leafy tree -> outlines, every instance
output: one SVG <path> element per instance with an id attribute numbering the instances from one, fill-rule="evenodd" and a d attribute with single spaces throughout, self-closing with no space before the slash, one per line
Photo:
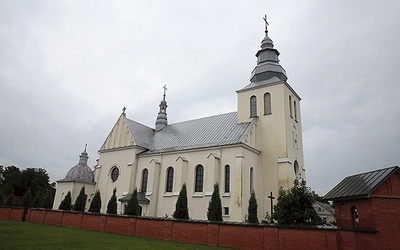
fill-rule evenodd
<path id="1" fill-rule="evenodd" d="M 188 206 L 187 192 L 186 188 L 186 184 L 183 184 L 182 188 L 179 194 L 178 199 L 176 203 L 176 208 L 173 214 L 173 217 L 177 219 L 189 219 Z"/>
<path id="2" fill-rule="evenodd" d="M 22 204 L 23 207 L 27 208 L 31 207 L 32 202 L 32 198 L 31 191 L 29 188 L 28 190 L 23 197 Z"/>
<path id="3" fill-rule="evenodd" d="M 116 193 L 117 189 L 115 188 L 114 188 L 112 197 L 110 199 L 108 203 L 107 209 L 107 213 L 110 214 L 117 214 L 117 200 Z"/>
<path id="4" fill-rule="evenodd" d="M 6 203 L 5 205 L 8 206 L 13 206 L 14 204 L 14 191 L 13 189 L 7 198 Z"/>
<path id="5" fill-rule="evenodd" d="M 91 212 L 100 213 L 101 205 L 101 201 L 100 192 L 101 191 L 97 190 L 93 198 L 88 211 Z"/>
<path id="6" fill-rule="evenodd" d="M 14 194 L 18 196 L 23 194 L 24 193 L 21 186 L 21 172 L 19 168 L 14 166 L 10 166 L 6 167 L 0 166 L 0 188 L 4 193 L 8 195 L 12 192 L 14 192 Z"/>
<path id="7" fill-rule="evenodd" d="M 53 202 L 54 198 L 52 194 L 52 192 L 53 191 L 49 190 L 44 197 L 44 199 L 42 203 L 41 208 L 51 209 L 53 206 Z"/>
<path id="8" fill-rule="evenodd" d="M 254 190 L 252 190 L 251 193 L 250 200 L 249 198 L 248 213 L 248 222 L 251 223 L 259 223 L 258 217 L 257 212 L 258 214 L 258 206 L 257 201 Z"/>
<path id="9" fill-rule="evenodd" d="M 74 205 L 73 208 L 74 211 L 83 211 L 85 210 L 86 202 L 86 197 L 87 197 L 85 193 L 85 186 L 83 186 L 80 191 L 79 195 L 77 197 Z"/>
<path id="10" fill-rule="evenodd" d="M 223 221 L 222 214 L 222 203 L 220 198 L 219 187 L 218 183 L 216 183 L 215 185 L 214 183 L 214 188 L 211 199 L 209 203 L 208 211 L 207 212 L 207 216 L 208 220 L 213 221 Z"/>
<path id="11" fill-rule="evenodd" d="M 60 202 L 59 209 L 62 210 L 71 210 L 71 193 L 69 190 L 67 194 L 65 197 L 61 203 Z"/>
<path id="12" fill-rule="evenodd" d="M 137 189 L 135 188 L 133 193 L 127 205 L 126 209 L 125 214 L 129 215 L 133 215 L 138 216 L 140 215 L 140 209 L 137 197 Z"/>
<path id="13" fill-rule="evenodd" d="M 36 194 L 32 202 L 31 207 L 38 208 L 40 208 L 42 206 L 44 199 L 44 194 L 39 190 Z"/>
<path id="14" fill-rule="evenodd" d="M 9 166 L 5 168 L 2 166 L 0 166 L 0 190 L 4 191 L 4 193 L 9 194 L 14 188 L 14 195 L 18 197 L 22 197 L 30 188 L 32 197 L 36 196 L 40 189 L 45 192 L 52 189 L 51 184 L 49 184 L 49 177 L 45 169 L 37 168 L 28 168 L 21 171 L 18 167 L 14 166 Z"/>
<path id="15" fill-rule="evenodd" d="M 293 187 L 287 190 L 281 188 L 279 192 L 279 196 L 277 200 L 277 203 L 274 207 L 274 212 L 272 218 L 277 221 L 278 224 L 317 224 L 321 222 L 321 218 L 317 214 L 313 207 L 313 205 L 315 202 L 313 193 L 309 187 L 306 187 L 306 183 L 304 180 L 300 181 L 296 179 L 294 183 Z"/>

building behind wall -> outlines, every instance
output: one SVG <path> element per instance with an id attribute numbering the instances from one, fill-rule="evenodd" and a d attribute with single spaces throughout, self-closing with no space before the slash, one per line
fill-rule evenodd
<path id="1" fill-rule="evenodd" d="M 250 193 L 254 189 L 258 202 L 258 218 L 264 218 L 267 212 L 271 214 L 268 196 L 271 192 L 276 196 L 280 187 L 290 188 L 295 178 L 305 178 L 303 155 L 300 107 L 300 97 L 287 82 L 286 72 L 279 63 L 279 52 L 275 49 L 272 41 L 269 37 L 266 24 L 264 38 L 261 43 L 261 49 L 256 53 L 257 64 L 251 75 L 250 82 L 237 92 L 238 98 L 237 111 L 168 125 L 166 89 L 165 87 L 154 129 L 126 117 L 125 108 L 99 150 L 99 160 L 94 170 L 93 183 L 85 183 L 85 186 L 91 185 L 93 192 L 88 194 L 89 198 L 96 190 L 100 190 L 102 201 L 102 212 L 105 212 L 114 188 L 117 188 L 118 212 L 123 213 L 128 200 L 134 189 L 138 189 L 138 197 L 143 216 L 172 216 L 179 193 L 183 184 L 187 185 L 189 216 L 194 219 L 207 219 L 207 210 L 215 182 L 219 183 L 223 210 L 223 218 L 227 221 L 245 221 Z M 61 194 L 57 188 L 55 207 L 61 200 Z M 64 179 L 57 183 L 73 183 Z"/>

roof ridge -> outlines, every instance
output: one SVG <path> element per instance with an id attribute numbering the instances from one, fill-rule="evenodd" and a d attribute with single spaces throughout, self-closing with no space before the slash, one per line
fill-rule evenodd
<path id="1" fill-rule="evenodd" d="M 394 168 L 398 168 L 400 167 L 396 165 L 394 166 L 388 167 L 380 169 L 374 170 L 373 170 L 366 172 L 356 174 L 345 177 L 343 180 L 347 178 L 348 178 L 364 174 L 367 174 L 375 172 L 379 172 L 385 170 L 392 169 L 390 168 L 396 169 Z"/>
<path id="2" fill-rule="evenodd" d="M 219 116 L 232 114 L 237 113 L 238 113 L 237 111 L 233 111 L 231 112 L 219 114 L 203 117 L 197 118 L 190 120 L 183 121 L 169 124 L 167 126 L 175 125 L 184 123 L 189 122 L 197 121 L 206 119 L 215 117 Z"/>

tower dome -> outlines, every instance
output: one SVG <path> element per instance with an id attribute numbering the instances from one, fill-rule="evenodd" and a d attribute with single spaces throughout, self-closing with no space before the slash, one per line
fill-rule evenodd
<path id="1" fill-rule="evenodd" d="M 86 145 L 84 150 L 81 154 L 79 158 L 79 163 L 71 168 L 67 173 L 63 181 L 74 181 L 88 183 L 93 183 L 94 181 L 94 176 L 92 171 L 90 168 L 87 164 L 88 155 L 86 151 Z"/>

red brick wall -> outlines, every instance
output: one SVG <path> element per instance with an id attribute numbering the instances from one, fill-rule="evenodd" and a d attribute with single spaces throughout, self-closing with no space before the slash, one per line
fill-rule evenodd
<path id="1" fill-rule="evenodd" d="M 141 218 L 85 213 L 50 210 L 32 209 L 28 210 L 27 221 L 64 226 L 129 235 L 133 235 L 166 240 L 206 245 L 248 249 L 370 249 L 392 249 L 400 245 L 400 215 L 393 220 L 393 216 L 398 215 L 398 200 L 394 199 L 387 201 L 376 201 L 377 204 L 370 204 L 378 209 L 383 209 L 382 204 L 386 204 L 387 218 L 381 217 L 382 221 L 376 224 L 378 233 L 369 233 L 360 229 L 350 230 L 318 229 L 294 227 L 279 227 L 255 225 L 185 221 L 178 221 L 170 219 Z M 9 214 L 14 213 L 14 219 L 23 218 L 22 208 L 0 208 L 0 218 L 10 217 Z M 390 221 L 394 223 L 383 223 L 384 219 Z"/>
<path id="2" fill-rule="evenodd" d="M 0 219 L 9 219 L 10 211 L 11 213 L 11 208 L 9 207 L 0 207 Z"/>
<path id="3" fill-rule="evenodd" d="M 105 231 L 107 216 L 102 214 L 84 214 L 83 217 L 82 228 L 84 229 L 98 231 L 103 232 Z"/>

